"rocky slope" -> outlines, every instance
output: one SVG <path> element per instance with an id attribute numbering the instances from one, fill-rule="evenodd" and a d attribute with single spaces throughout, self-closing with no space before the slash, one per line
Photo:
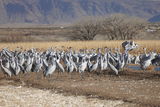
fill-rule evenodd
<path id="1" fill-rule="evenodd" d="M 51 24 L 61 22 L 59 23 L 66 22 L 70 22 L 74 20 L 75 19 L 80 18 L 84 16 L 99 16 L 108 15 L 114 13 L 121 13 L 129 15 L 137 16 L 148 19 L 160 13 L 160 1 L 156 0 L 106 0 L 0 0 L 0 24 L 13 23 L 28 23 L 47 24 Z"/>

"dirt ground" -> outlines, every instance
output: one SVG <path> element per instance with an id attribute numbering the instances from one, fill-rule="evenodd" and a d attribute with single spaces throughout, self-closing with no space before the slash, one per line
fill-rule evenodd
<path id="1" fill-rule="evenodd" d="M 51 77 L 44 78 L 42 72 L 40 73 L 33 73 L 31 72 L 27 74 L 22 74 L 16 77 L 14 76 L 10 78 L 11 77 L 6 77 L 1 71 L 0 75 L 0 89 L 4 87 L 2 86 L 10 87 L 10 85 L 17 86 L 21 86 L 29 88 L 37 88 L 43 90 L 48 90 L 53 93 L 58 93 L 68 97 L 72 96 L 85 96 L 90 99 L 90 98 L 94 98 L 99 99 L 103 101 L 117 101 L 124 102 L 117 106 L 120 107 L 156 107 L 160 106 L 160 72 L 154 72 L 146 71 L 148 72 L 140 71 L 130 71 L 126 70 L 122 72 L 121 72 L 119 76 L 116 76 L 110 72 L 106 71 L 99 73 L 85 73 L 83 77 L 85 78 L 81 79 L 79 73 L 74 73 L 70 74 L 66 73 L 59 73 L 55 72 Z M 12 83 L 8 82 L 6 81 L 13 81 Z"/>
<path id="2" fill-rule="evenodd" d="M 60 94 L 54 93 L 48 90 L 42 90 L 34 88 L 28 88 L 20 86 L 6 85 L 8 86 L 0 86 L 0 106 L 7 107 L 68 107 L 66 106 L 73 107 L 83 107 L 81 106 L 88 107 L 114 107 L 120 105 L 120 106 L 123 105 L 124 102 L 120 100 L 115 101 L 109 100 L 100 100 L 96 98 L 87 98 L 83 96 L 65 96 L 62 94 Z M 13 81 L 9 81 L 7 82 L 11 82 Z"/>

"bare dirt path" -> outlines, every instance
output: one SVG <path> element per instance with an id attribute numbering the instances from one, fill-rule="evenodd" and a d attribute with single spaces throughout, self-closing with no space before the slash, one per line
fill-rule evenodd
<path id="1" fill-rule="evenodd" d="M 73 98 L 72 102 L 76 102 L 73 105 L 79 104 L 79 100 L 75 100 L 79 97 L 73 97 L 76 96 L 87 96 L 85 97 L 80 97 L 84 100 L 81 102 L 88 102 L 88 98 L 89 100 L 88 107 L 92 104 L 94 105 L 92 106 L 98 106 L 93 104 L 94 100 L 93 103 L 91 98 L 96 98 L 97 104 L 101 104 L 104 106 L 103 104 L 109 104 L 110 102 L 107 101 L 116 102 L 114 106 L 116 106 L 117 102 L 122 102 L 116 107 L 160 107 L 160 73 L 158 72 L 135 72 L 125 71 L 122 73 L 118 76 L 113 75 L 109 73 L 105 74 L 101 73 L 102 74 L 93 74 L 95 73 L 88 74 L 86 73 L 83 80 L 81 80 L 80 75 L 77 73 L 73 73 L 71 78 L 70 74 L 65 73 L 61 74 L 55 72 L 51 77 L 44 78 L 42 74 L 43 73 L 34 73 L 30 72 L 29 74 L 21 74 L 20 76 L 6 77 L 1 73 L 0 74 L 0 86 L 7 86 L 5 88 L 9 89 L 10 85 L 16 86 L 17 87 L 22 86 L 26 88 L 26 90 L 33 90 L 36 88 L 37 90 L 41 89 L 42 93 L 45 92 L 51 93 L 55 94 L 58 93 L 58 95 L 66 96 L 67 97 L 63 99 Z M 13 81 L 12 83 L 8 83 L 3 81 Z M 46 94 L 41 96 L 46 96 L 51 94 L 44 93 Z M 50 99 L 49 95 L 46 99 Z M 72 103 L 67 103 L 71 105 L 72 105 Z M 111 106 L 107 106 L 108 107 L 112 107 L 112 105 L 112 103 Z M 106 101 L 109 103 L 104 102 Z M 19 88 L 22 89 L 24 88 Z M 10 92 L 5 92 L 8 93 Z M 68 102 L 70 101 L 65 101 Z"/>
<path id="2" fill-rule="evenodd" d="M 124 102 L 120 100 L 114 100 L 116 101 L 110 100 L 102 100 L 95 98 L 87 98 L 83 96 L 64 96 L 63 94 L 55 93 L 52 92 L 48 90 L 43 90 L 35 88 L 29 88 L 20 86 L 6 85 L 1 85 L 0 88 L 0 106 L 5 107 L 115 107 L 120 106 L 124 104 Z M 7 82 L 7 81 L 3 81 L 3 82 Z M 8 82 L 12 82 L 10 81 L 8 81 Z"/>

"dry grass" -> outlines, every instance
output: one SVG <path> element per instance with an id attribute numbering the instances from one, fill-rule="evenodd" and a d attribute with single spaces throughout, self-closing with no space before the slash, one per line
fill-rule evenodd
<path id="1" fill-rule="evenodd" d="M 65 50 L 66 48 L 71 47 L 76 50 L 79 49 L 87 49 L 96 48 L 111 47 L 113 48 L 120 47 L 121 41 L 69 41 L 67 42 L 29 42 L 13 43 L 1 43 L 0 46 L 1 49 L 5 47 L 7 47 L 11 49 L 15 49 L 17 47 L 23 47 L 25 49 L 29 49 L 35 47 L 33 48 L 46 49 L 52 47 L 58 47 L 56 48 L 61 49 L 63 46 Z"/>
<path id="2" fill-rule="evenodd" d="M 124 41 L 69 41 L 65 42 L 26 42 L 10 43 L 0 43 L 0 49 L 1 49 L 6 47 L 10 49 L 14 49 L 18 47 L 22 47 L 23 49 L 27 49 L 36 48 L 44 50 L 51 47 L 55 48 L 55 47 L 59 49 L 65 49 L 69 47 L 71 47 L 76 50 L 81 49 L 88 49 L 95 48 L 93 49 L 100 48 L 106 48 L 104 47 L 113 48 L 121 48 L 121 43 Z M 141 47 L 135 51 L 134 52 L 134 53 L 143 52 L 143 49 L 141 48 L 147 48 L 148 53 L 149 51 L 153 51 L 155 50 L 156 52 L 160 52 L 160 40 L 136 40 L 136 43 Z"/>

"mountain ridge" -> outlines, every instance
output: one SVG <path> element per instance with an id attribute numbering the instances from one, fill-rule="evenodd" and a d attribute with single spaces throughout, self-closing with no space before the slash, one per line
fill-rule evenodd
<path id="1" fill-rule="evenodd" d="M 160 1 L 144 0 L 138 0 L 134 1 L 128 0 L 1 0 L 0 3 L 0 24 L 13 23 L 27 23 L 46 24 L 50 24 L 66 22 L 71 22 L 76 19 L 87 16 L 104 16 L 116 13 L 120 13 L 129 15 L 143 18 L 148 19 L 159 14 L 160 14 Z"/>

